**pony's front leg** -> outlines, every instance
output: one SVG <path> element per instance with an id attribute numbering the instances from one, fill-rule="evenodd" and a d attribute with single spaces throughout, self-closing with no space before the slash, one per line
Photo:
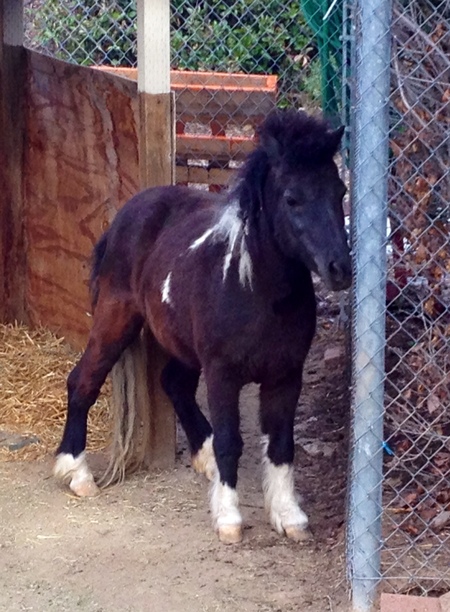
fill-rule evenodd
<path id="1" fill-rule="evenodd" d="M 294 458 L 294 445 L 293 430 L 295 411 L 301 389 L 301 375 L 297 374 L 277 385 L 261 384 L 260 393 L 260 409 L 261 425 L 263 436 L 263 486 L 265 505 L 272 525 L 278 533 L 284 534 L 292 540 L 299 541 L 309 537 L 308 524 L 308 518 L 301 508 L 295 491 L 293 462 Z"/>
<path id="2" fill-rule="evenodd" d="M 217 467 L 211 486 L 210 499 L 213 524 L 221 541 L 225 543 L 239 543 L 242 538 L 242 519 L 239 509 L 239 501 L 236 489 L 238 476 L 238 463 L 242 453 L 243 443 L 239 427 L 239 394 L 241 386 L 236 377 L 225 368 L 217 367 L 208 367 L 205 371 L 208 399 L 213 429 L 213 446 Z"/>

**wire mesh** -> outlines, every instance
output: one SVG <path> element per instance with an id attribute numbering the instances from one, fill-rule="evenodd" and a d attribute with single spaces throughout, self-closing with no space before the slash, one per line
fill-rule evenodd
<path id="1" fill-rule="evenodd" d="M 450 155 L 449 138 L 450 64 L 449 1 L 417 0 L 413 2 L 393 1 L 391 84 L 391 121 L 389 179 L 389 251 L 386 320 L 387 329 L 386 346 L 385 440 L 392 454 L 385 454 L 384 505 L 383 530 L 384 536 L 383 573 L 394 590 L 417 593 L 438 593 L 450 588 L 450 569 L 448 560 L 450 529 L 450 417 L 448 410 L 450 395 L 450 361 L 448 347 L 450 332 L 450 247 L 449 237 L 450 207 Z"/>
<path id="2" fill-rule="evenodd" d="M 372 397 L 379 385 L 384 385 L 384 436 L 378 436 L 378 446 L 371 456 L 374 469 L 383 454 L 382 508 L 376 520 L 382 520 L 381 539 L 372 556 L 381 555 L 382 590 L 417 595 L 439 595 L 450 588 L 450 571 L 448 559 L 450 530 L 450 418 L 447 409 L 450 391 L 448 342 L 450 333 L 449 250 L 450 192 L 449 153 L 450 2 L 437 0 L 393 0 L 392 4 L 390 80 L 389 158 L 385 167 L 380 167 L 376 148 L 354 169 L 356 180 L 371 164 L 387 187 L 387 226 L 385 234 L 382 204 L 375 218 L 356 232 L 354 246 L 357 260 L 375 232 L 376 244 L 384 243 L 382 253 L 374 251 L 367 261 L 367 277 L 362 279 L 367 295 L 357 286 L 355 309 L 358 317 L 379 290 L 379 273 L 385 271 L 387 276 L 386 295 L 378 305 L 380 315 L 385 319 L 385 330 L 376 330 L 374 318 L 355 330 L 354 366 L 358 376 L 378 363 L 377 384 L 367 389 L 365 400 Z M 372 57 L 367 57 L 361 73 L 370 74 L 372 86 L 380 75 L 373 58 L 382 51 L 375 48 Z M 367 125 L 357 137 L 356 147 L 367 151 L 376 141 Z M 378 103 L 362 92 L 353 109 L 357 115 L 363 105 L 374 111 Z M 367 487 L 367 502 L 362 501 L 357 511 L 361 517 L 366 517 L 376 487 Z M 377 2 L 368 29 L 374 30 L 386 3 Z M 364 411 L 358 415 L 366 422 L 365 436 L 376 433 L 376 427 Z M 370 214 L 361 200 L 361 210 L 355 212 L 363 216 Z M 354 452 L 359 452 L 357 435 Z M 366 362 L 376 343 L 378 347 Z M 380 102 L 384 94 L 378 90 Z M 354 41 L 359 44 L 358 31 Z M 385 368 L 379 367 L 385 359 Z M 354 85 L 361 87 L 361 80 Z"/>
<path id="3" fill-rule="evenodd" d="M 218 190 L 231 181 L 236 168 L 250 149 L 254 129 L 274 106 L 295 106 L 311 110 L 322 108 L 333 123 L 338 123 L 342 107 L 341 84 L 342 60 L 342 2 L 304 0 L 293 2 L 278 0 L 223 0 L 219 2 L 192 0 L 172 0 L 171 7 L 172 84 L 177 97 L 177 182 L 207 186 L 212 190 Z M 132 68 L 136 66 L 136 8 L 134 0 L 45 0 L 31 0 L 26 6 L 26 45 L 64 60 L 84 65 L 101 65 Z M 131 69 L 128 76 L 135 78 L 135 74 Z"/>
<path id="4" fill-rule="evenodd" d="M 376 441 L 384 463 L 381 557 L 385 588 L 396 592 L 435 593 L 449 588 L 450 484 L 450 421 L 449 412 L 450 258 L 449 228 L 450 214 L 449 141 L 450 61 L 450 0 L 383 0 L 392 4 L 389 163 L 383 172 L 388 184 L 388 228 L 382 230 L 383 254 L 373 253 L 374 265 L 387 266 L 386 300 L 379 307 L 385 316 L 386 336 L 380 339 L 387 370 L 378 372 L 384 387 L 385 422 L 383 439 Z M 228 182 L 250 147 L 254 128 L 273 106 L 293 106 L 313 110 L 322 109 L 334 121 L 343 117 L 347 126 L 353 109 L 349 98 L 355 83 L 354 59 L 348 51 L 348 40 L 356 39 L 351 0 L 303 0 L 292 2 L 277 0 L 172 0 L 172 84 L 177 94 L 177 182 L 201 185 L 214 191 Z M 84 65 L 105 65 L 130 69 L 130 78 L 136 65 L 136 8 L 134 0 L 29 0 L 25 2 L 26 46 L 62 59 Z M 379 163 L 369 155 L 365 164 Z M 358 235 L 355 248 L 366 238 Z M 370 103 L 362 95 L 359 104 Z"/>

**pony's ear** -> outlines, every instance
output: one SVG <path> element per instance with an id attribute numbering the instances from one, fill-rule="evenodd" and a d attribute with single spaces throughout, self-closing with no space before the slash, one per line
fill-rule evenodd
<path id="1" fill-rule="evenodd" d="M 281 161 L 283 154 L 283 146 L 282 139 L 286 129 L 284 120 L 283 122 L 284 115 L 281 111 L 277 110 L 271 113 L 257 130 L 257 135 L 260 146 L 266 154 L 271 165 L 276 165 Z"/>
<path id="2" fill-rule="evenodd" d="M 244 219 L 256 219 L 262 206 L 264 188 L 269 168 L 269 162 L 268 157 L 265 151 L 258 150 L 253 153 L 249 159 L 244 177 L 240 185 L 240 209 Z"/>
<path id="3" fill-rule="evenodd" d="M 339 147 L 345 130 L 345 126 L 341 126 L 335 130 L 327 132 L 327 136 L 328 144 L 329 148 L 333 155 L 336 153 Z"/>
<path id="4" fill-rule="evenodd" d="M 282 157 L 282 146 L 280 142 L 276 136 L 272 134 L 261 134 L 260 140 L 264 150 L 266 153 L 269 160 L 272 165 L 275 165 L 281 161 Z"/>

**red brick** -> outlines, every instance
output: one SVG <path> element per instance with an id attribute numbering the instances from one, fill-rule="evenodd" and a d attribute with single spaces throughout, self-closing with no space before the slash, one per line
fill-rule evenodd
<path id="1" fill-rule="evenodd" d="M 440 604 L 441 608 L 441 612 L 450 612 L 450 592 L 441 596 L 439 599 Z"/>
<path id="2" fill-rule="evenodd" d="M 382 593 L 380 603 L 380 612 L 443 612 L 438 598 L 431 598 L 391 594 Z"/>

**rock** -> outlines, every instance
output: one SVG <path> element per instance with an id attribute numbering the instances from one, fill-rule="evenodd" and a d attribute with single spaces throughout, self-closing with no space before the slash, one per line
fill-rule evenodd
<path id="1" fill-rule="evenodd" d="M 324 353 L 323 359 L 326 366 L 331 366 L 340 362 L 341 362 L 344 357 L 344 352 L 342 347 L 338 346 L 334 346 L 326 349 Z"/>
<path id="2" fill-rule="evenodd" d="M 306 453 L 313 457 L 323 456 L 328 458 L 333 456 L 336 451 L 337 443 L 325 442 L 318 440 L 302 439 L 297 440 Z"/>
<path id="3" fill-rule="evenodd" d="M 434 519 L 431 522 L 430 527 L 435 531 L 439 531 L 450 524 L 450 511 L 442 511 L 436 515 Z"/>
<path id="4" fill-rule="evenodd" d="M 16 451 L 21 449 L 32 444 L 41 443 L 38 437 L 31 435 L 22 435 L 2 430 L 0 430 L 0 447 L 5 447 L 11 451 Z"/>

